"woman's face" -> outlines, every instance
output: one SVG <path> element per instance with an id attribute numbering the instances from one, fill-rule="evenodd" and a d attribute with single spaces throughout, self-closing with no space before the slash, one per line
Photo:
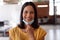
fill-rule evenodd
<path id="1" fill-rule="evenodd" d="M 32 21 L 33 19 L 34 21 L 34 11 L 33 7 L 29 5 L 30 6 L 26 6 L 23 11 L 23 15 L 22 15 L 24 20 L 28 22 Z"/>

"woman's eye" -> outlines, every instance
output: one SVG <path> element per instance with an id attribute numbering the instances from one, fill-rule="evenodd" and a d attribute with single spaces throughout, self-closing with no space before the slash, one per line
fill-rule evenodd
<path id="1" fill-rule="evenodd" d="M 30 14 L 33 14 L 35 12 L 30 12 Z"/>
<path id="2" fill-rule="evenodd" d="M 25 13 L 28 13 L 26 10 Z"/>

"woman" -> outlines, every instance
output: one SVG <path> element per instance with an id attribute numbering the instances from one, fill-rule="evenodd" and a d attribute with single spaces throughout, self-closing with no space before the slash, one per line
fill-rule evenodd
<path id="1" fill-rule="evenodd" d="M 10 40 L 44 40 L 46 34 L 45 30 L 43 30 L 40 26 L 39 28 L 37 17 L 37 11 L 35 6 L 34 3 L 30 2 L 26 2 L 22 7 L 21 13 L 20 24 L 16 27 L 10 30 L 9 29 L 9 34 Z"/>

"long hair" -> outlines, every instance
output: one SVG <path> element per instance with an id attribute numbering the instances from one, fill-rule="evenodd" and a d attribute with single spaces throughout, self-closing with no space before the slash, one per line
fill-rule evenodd
<path id="1" fill-rule="evenodd" d="M 35 4 L 32 2 L 26 2 L 26 4 L 25 2 L 23 6 L 22 6 L 20 18 L 20 24 L 17 26 L 20 27 L 22 29 L 26 28 L 25 27 L 25 23 L 21 20 L 23 20 L 23 16 L 22 16 L 24 8 L 27 6 L 29 6 L 29 5 L 33 7 L 34 11 L 34 22 L 30 25 L 35 29 L 37 29 L 39 27 L 38 22 L 37 14 L 37 10 Z"/>

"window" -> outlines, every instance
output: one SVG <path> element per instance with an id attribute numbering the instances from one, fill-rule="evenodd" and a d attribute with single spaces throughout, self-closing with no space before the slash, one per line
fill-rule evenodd
<path id="1" fill-rule="evenodd" d="M 0 0 L 0 5 L 3 5 L 3 0 Z"/>
<path id="2" fill-rule="evenodd" d="M 53 0 L 49 0 L 49 15 L 54 15 L 54 9 L 53 4 Z"/>
<path id="3" fill-rule="evenodd" d="M 56 11 L 56 15 L 60 15 L 60 0 L 55 0 Z"/>

